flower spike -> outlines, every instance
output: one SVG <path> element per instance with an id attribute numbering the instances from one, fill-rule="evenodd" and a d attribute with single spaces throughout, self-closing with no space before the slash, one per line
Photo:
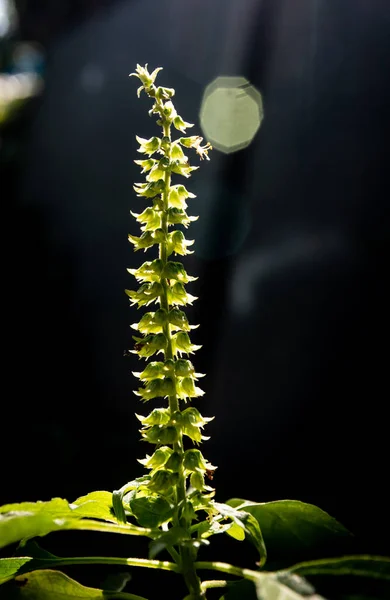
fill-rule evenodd
<path id="1" fill-rule="evenodd" d="M 142 426 L 141 430 L 142 439 L 155 447 L 153 454 L 140 461 L 151 473 L 133 493 L 132 498 L 160 495 L 175 508 L 177 515 L 187 515 L 190 523 L 198 507 L 208 505 L 212 489 L 204 483 L 204 474 L 215 470 L 197 449 L 185 448 L 183 438 L 196 445 L 207 439 L 202 433 L 203 427 L 212 419 L 203 417 L 196 408 L 188 405 L 194 400 L 203 396 L 205 392 L 195 384 L 202 374 L 197 373 L 188 357 L 202 346 L 192 344 L 189 333 L 198 326 L 190 325 L 182 308 L 195 301 L 196 297 L 188 293 L 185 286 L 195 280 L 176 259 L 177 255 L 184 256 L 191 253 L 189 247 L 195 242 L 187 239 L 177 225 L 187 228 L 197 217 L 187 216 L 187 201 L 196 197 L 180 181 L 172 183 L 172 177 L 183 176 L 188 179 L 198 167 L 191 165 L 184 151 L 193 148 L 200 158 L 209 160 L 208 152 L 213 148 L 209 143 L 202 145 L 203 138 L 199 136 L 171 138 L 171 127 L 183 133 L 193 124 L 187 122 L 178 114 L 172 101 L 175 92 L 172 88 L 156 87 L 155 81 L 161 67 L 149 73 L 148 66 L 138 66 L 133 74 L 143 83 L 137 92 L 139 96 L 142 90 L 154 101 L 149 116 L 158 115 L 157 123 L 162 129 L 160 136 L 155 135 L 148 139 L 136 135 L 140 153 L 146 155 L 144 159 L 135 161 L 145 176 L 145 181 L 134 185 L 135 194 L 153 203 L 140 213 L 131 213 L 140 225 L 142 234 L 138 236 L 129 235 L 129 240 L 134 246 L 134 251 L 158 248 L 158 255 L 135 269 L 127 269 L 141 285 L 137 290 L 125 290 L 131 304 L 140 307 L 158 304 L 155 310 L 144 313 L 139 322 L 131 326 L 138 332 L 132 352 L 143 358 L 152 359 L 143 370 L 134 373 L 142 385 L 134 392 L 143 403 L 156 402 L 158 398 L 167 399 L 167 404 L 161 408 L 154 408 L 147 416 L 136 415 Z M 192 504 L 190 489 L 197 491 L 197 503 Z M 199 494 L 204 498 L 199 502 Z"/>

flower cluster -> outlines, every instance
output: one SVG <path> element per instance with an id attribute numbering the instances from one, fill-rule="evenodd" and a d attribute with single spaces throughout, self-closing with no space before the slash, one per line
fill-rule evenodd
<path id="1" fill-rule="evenodd" d="M 143 90 L 154 102 L 149 114 L 158 116 L 157 123 L 162 129 L 162 135 L 146 139 L 137 136 L 139 151 L 145 158 L 137 161 L 146 180 L 133 186 L 137 195 L 152 202 L 139 214 L 132 213 L 141 228 L 141 236 L 128 235 L 135 251 L 157 247 L 158 258 L 145 262 L 137 269 L 128 269 L 141 286 L 136 290 L 125 290 L 131 303 L 139 307 L 157 304 L 156 310 L 144 314 L 139 322 L 131 326 L 138 332 L 132 352 L 143 358 L 153 358 L 142 372 L 133 373 L 143 384 L 135 393 L 144 403 L 159 398 L 167 398 L 167 407 L 155 408 L 146 416 L 136 415 L 142 425 L 142 439 L 155 446 L 155 451 L 140 462 L 150 471 L 147 476 L 140 478 L 131 493 L 128 506 L 133 508 L 135 496 L 166 500 L 176 514 L 178 522 L 187 514 L 194 518 L 196 509 L 203 506 L 215 491 L 205 483 L 205 474 L 211 479 L 215 468 L 206 461 L 199 449 L 191 447 L 191 443 L 196 445 L 208 438 L 203 435 L 203 427 L 212 418 L 205 418 L 189 402 L 205 393 L 198 385 L 198 379 L 204 375 L 197 372 L 188 357 L 200 347 L 191 343 L 189 332 L 197 326 L 190 325 L 182 308 L 197 299 L 186 291 L 185 285 L 197 279 L 188 275 L 183 265 L 175 257 L 188 255 L 194 240 L 187 240 L 183 232 L 197 217 L 187 215 L 187 200 L 196 198 L 182 183 L 172 184 L 172 176 L 177 175 L 189 178 L 196 167 L 190 165 L 184 149 L 193 148 L 201 158 L 209 160 L 208 151 L 212 149 L 210 144 L 202 145 L 203 138 L 198 136 L 171 138 L 171 126 L 183 134 L 193 125 L 183 120 L 176 110 L 171 100 L 175 92 L 172 88 L 156 87 L 155 80 L 160 68 L 149 73 L 147 67 L 138 66 L 133 74 L 143 83 L 138 89 L 138 97 Z M 164 520 L 169 520 L 169 511 L 164 513 Z M 158 355 L 162 355 L 161 360 L 156 360 Z M 190 440 L 190 448 L 186 440 Z"/>

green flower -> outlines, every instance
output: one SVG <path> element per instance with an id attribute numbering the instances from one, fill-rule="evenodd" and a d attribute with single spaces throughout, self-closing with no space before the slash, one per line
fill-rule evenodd
<path id="1" fill-rule="evenodd" d="M 157 68 L 151 73 L 149 73 L 147 67 L 147 63 L 144 68 L 137 64 L 135 73 L 131 73 L 130 76 L 134 76 L 140 79 L 143 85 L 138 88 L 137 92 L 138 98 L 143 89 L 147 90 L 149 88 L 153 85 L 157 75 L 162 69 L 161 67 Z"/>
<path id="2" fill-rule="evenodd" d="M 146 154 L 151 155 L 159 150 L 161 145 L 161 139 L 155 136 L 151 137 L 150 139 L 146 139 L 136 136 L 136 140 L 140 145 L 138 152 Z"/>
<path id="3" fill-rule="evenodd" d="M 185 133 L 187 128 L 191 128 L 195 125 L 184 121 L 181 116 L 177 115 L 173 121 L 173 124 L 176 129 L 184 133 Z"/>
<path id="4" fill-rule="evenodd" d="M 138 459 L 138 462 L 143 465 L 147 468 L 152 469 L 158 468 L 162 466 L 166 463 L 173 451 L 172 449 L 167 446 L 164 446 L 159 448 L 154 452 L 152 456 L 146 455 L 146 459 Z"/>

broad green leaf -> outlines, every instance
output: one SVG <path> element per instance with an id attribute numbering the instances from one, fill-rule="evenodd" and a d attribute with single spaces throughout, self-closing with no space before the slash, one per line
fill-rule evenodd
<path id="1" fill-rule="evenodd" d="M 256 580 L 256 591 L 258 600 L 326 600 L 323 596 L 317 594 L 315 588 L 307 581 L 303 578 L 296 575 L 288 575 L 280 577 L 271 574 L 265 575 Z"/>
<path id="2" fill-rule="evenodd" d="M 31 557 L 27 556 L 26 557 L 22 557 L 0 558 L 0 585 L 5 583 L 5 582 L 14 578 L 17 573 L 22 572 L 29 570 L 28 566 L 35 560 Z"/>
<path id="3" fill-rule="evenodd" d="M 285 571 L 305 577 L 323 594 L 333 598 L 337 589 L 337 599 L 365 598 L 385 600 L 390 598 L 390 557 L 359 555 L 361 556 L 348 556 L 332 559 L 323 559 L 316 561 L 301 563 Z"/>
<path id="4" fill-rule="evenodd" d="M 47 502 L 39 502 L 35 503 L 27 502 L 19 504 L 10 504 L 0 508 L 0 548 L 16 542 L 38 536 L 44 536 L 51 532 L 63 530 L 86 530 L 103 531 L 133 535 L 150 535 L 152 531 L 127 524 L 119 524 L 110 513 L 110 523 L 84 517 L 97 513 L 101 516 L 107 508 L 103 508 L 101 502 L 89 501 L 79 504 L 81 505 L 70 504 L 65 500 L 57 498 Z"/>
<path id="5" fill-rule="evenodd" d="M 228 584 L 228 589 L 223 596 L 223 600 L 322 600 L 326 599 L 316 593 L 312 585 L 303 578 L 296 576 L 285 576 L 280 580 L 276 574 L 272 573 L 269 574 L 259 573 L 259 577 L 255 582 L 244 580 Z"/>
<path id="6" fill-rule="evenodd" d="M 77 499 L 72 503 L 71 507 L 77 507 L 77 515 L 80 517 L 99 519 L 114 523 L 119 523 L 113 512 L 112 499 L 112 493 L 107 491 L 95 491 Z"/>
<path id="7" fill-rule="evenodd" d="M 252 514 L 258 522 L 267 548 L 268 558 L 267 568 L 273 569 L 287 567 L 294 563 L 326 556 L 332 557 L 350 552 L 353 547 L 353 535 L 335 519 L 319 508 L 313 505 L 293 500 L 284 500 L 265 503 L 256 503 L 240 499 L 232 499 L 227 502 L 228 505 Z"/>
<path id="8" fill-rule="evenodd" d="M 115 600 L 145 600 L 138 596 L 123 592 L 112 592 L 86 587 L 80 584 L 61 572 L 49 570 L 40 570 L 19 576 L 14 580 L 0 587 L 0 600 Z"/>
<path id="9" fill-rule="evenodd" d="M 213 505 L 220 514 L 230 519 L 240 528 L 242 528 L 249 540 L 254 544 L 260 555 L 259 566 L 263 566 L 265 564 L 267 557 L 267 552 L 260 527 L 256 519 L 248 512 L 232 508 L 231 506 L 214 502 Z M 233 531 L 233 537 L 237 537 L 237 530 Z M 226 532 L 232 536 L 232 533 L 229 528 Z"/>
<path id="10" fill-rule="evenodd" d="M 153 496 L 149 495 L 144 497 L 136 498 L 130 501 L 130 507 L 132 512 L 141 526 L 154 528 L 169 520 L 172 517 L 174 509 L 174 505 L 170 503 L 163 497 L 159 495 L 157 496 Z"/>

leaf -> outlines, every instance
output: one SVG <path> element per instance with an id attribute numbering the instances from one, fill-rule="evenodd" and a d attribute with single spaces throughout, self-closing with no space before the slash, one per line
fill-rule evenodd
<path id="1" fill-rule="evenodd" d="M 28 574 L 19 576 L 13 581 L 6 584 L 0 588 L 0 600 L 104 600 L 145 600 L 138 596 L 122 592 L 110 592 L 83 586 L 66 575 L 58 571 L 46 570 L 34 571 Z"/>
<path id="2" fill-rule="evenodd" d="M 174 509 L 174 505 L 170 503 L 163 497 L 159 495 L 157 496 L 146 496 L 134 499 L 130 501 L 130 507 L 132 512 L 141 526 L 154 528 L 169 520 L 172 517 Z"/>
<path id="3" fill-rule="evenodd" d="M 326 600 L 322 596 L 318 595 L 312 585 L 304 579 L 296 575 L 288 575 L 281 577 L 274 574 L 264 575 L 256 580 L 256 591 L 258 600 Z"/>
<path id="4" fill-rule="evenodd" d="M 283 580 L 278 578 L 277 574 L 271 573 L 269 574 L 259 573 L 259 577 L 255 582 L 244 580 L 228 584 L 228 589 L 223 596 L 223 600 L 322 600 L 326 599 L 316 594 L 313 586 L 304 579 L 300 577 L 284 577 Z"/>
<path id="5" fill-rule="evenodd" d="M 220 514 L 230 519 L 239 527 L 244 530 L 245 534 L 248 538 L 251 541 L 258 551 L 260 556 L 259 566 L 263 566 L 265 564 L 267 557 L 267 552 L 260 527 L 257 521 L 250 513 L 235 509 L 228 505 L 214 502 L 213 505 Z M 232 533 L 229 529 L 226 533 L 232 535 Z M 236 537 L 235 533 L 233 530 L 233 537 Z"/>
<path id="6" fill-rule="evenodd" d="M 0 508 L 0 544 L 0 548 L 19 541 L 38 536 L 44 536 L 51 532 L 62 530 L 86 530 L 103 531 L 133 535 L 150 535 L 152 531 L 127 524 L 120 525 L 111 514 L 110 517 L 111 522 L 106 522 L 84 518 L 97 512 L 101 515 L 106 509 L 102 509 L 102 504 L 91 502 L 80 503 L 80 506 L 70 504 L 65 500 L 57 498 L 47 502 L 26 503 L 6 505 Z"/>
<path id="7" fill-rule="evenodd" d="M 115 523 L 119 523 L 113 512 L 112 499 L 112 493 L 107 491 L 94 491 L 75 500 L 71 506 L 77 507 L 77 512 L 78 516 L 83 517 L 100 519 Z"/>
<path id="8" fill-rule="evenodd" d="M 268 553 L 268 559 L 267 568 L 272 569 L 287 567 L 294 563 L 326 556 L 332 557 L 350 552 L 353 544 L 353 535 L 335 519 L 319 508 L 313 505 L 294 500 L 284 500 L 265 503 L 257 503 L 235 498 L 227 502 L 228 505 L 252 514 L 259 523 Z"/>
<path id="9" fill-rule="evenodd" d="M 325 595 L 334 596 L 336 589 L 341 599 L 356 597 L 386 600 L 390 599 L 390 558 L 386 557 L 362 555 L 360 556 L 348 556 L 332 559 L 324 559 L 297 564 L 286 572 L 309 578 L 310 582 Z"/>

